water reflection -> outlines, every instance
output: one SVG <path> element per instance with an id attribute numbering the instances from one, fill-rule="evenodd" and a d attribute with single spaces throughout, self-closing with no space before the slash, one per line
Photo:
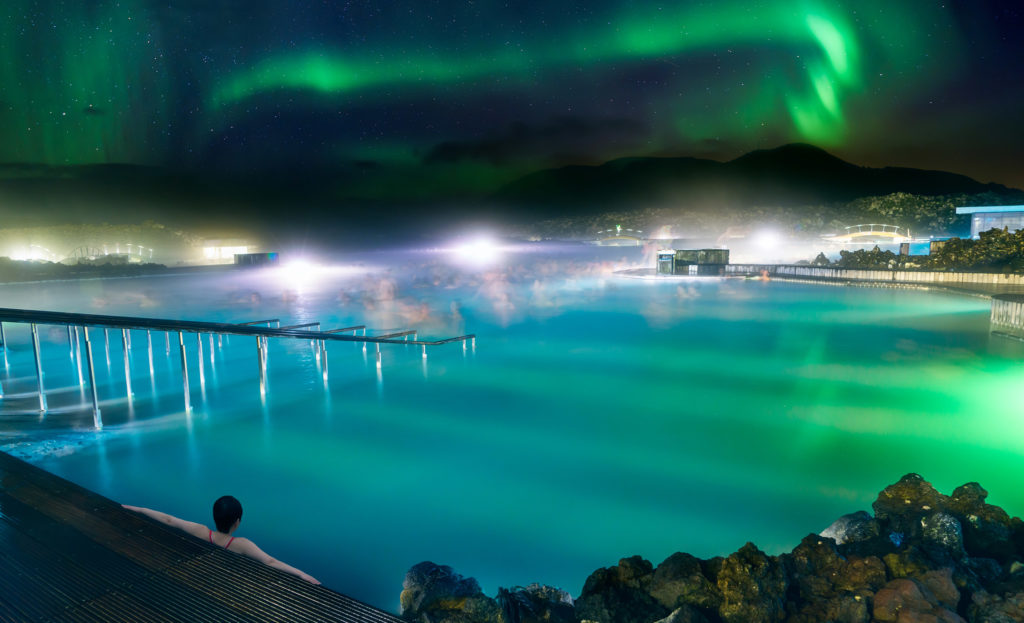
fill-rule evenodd
<path id="1" fill-rule="evenodd" d="M 124 371 L 126 390 L 126 394 L 130 401 L 133 394 L 131 382 L 131 368 L 130 363 L 131 359 L 130 354 L 130 340 L 129 331 L 126 329 L 122 329 L 123 360 L 124 362 Z"/>
<path id="2" fill-rule="evenodd" d="M 152 397 L 157 395 L 156 382 L 156 375 L 154 366 L 153 349 L 151 331 L 147 330 L 147 350 L 150 379 L 150 389 Z"/>
<path id="3" fill-rule="evenodd" d="M 113 488 L 114 479 L 113 478 L 113 470 L 111 466 L 107 451 L 107 436 L 101 433 L 95 433 L 95 440 L 97 451 L 97 472 L 100 482 L 105 490 L 109 490 Z"/>
<path id="4" fill-rule="evenodd" d="M 210 363 L 211 381 L 214 388 L 218 387 L 219 382 L 218 377 L 217 368 L 215 360 L 215 353 L 213 334 L 210 334 L 209 338 Z"/>
<path id="5" fill-rule="evenodd" d="M 197 342 L 197 356 L 201 395 L 201 403 L 205 405 L 206 403 L 206 384 L 204 366 L 203 341 L 202 334 L 198 333 L 196 334 Z"/>
<path id="6" fill-rule="evenodd" d="M 196 477 L 202 477 L 202 456 L 197 439 L 196 424 L 197 413 L 193 410 L 187 410 L 184 412 L 187 441 L 186 444 L 186 464 L 191 474 Z"/>
<path id="7" fill-rule="evenodd" d="M 75 345 L 73 353 L 73 359 L 76 364 L 78 382 L 80 389 L 83 402 L 85 398 L 85 388 L 81 352 L 78 339 L 77 327 L 76 326 L 75 337 Z"/>

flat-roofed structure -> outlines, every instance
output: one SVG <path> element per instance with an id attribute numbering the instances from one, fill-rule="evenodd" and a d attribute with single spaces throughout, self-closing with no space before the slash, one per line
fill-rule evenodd
<path id="1" fill-rule="evenodd" d="M 234 264 L 240 266 L 255 267 L 272 266 L 278 264 L 279 257 L 277 252 L 268 252 L 264 253 L 236 253 L 234 256 Z"/>
<path id="2" fill-rule="evenodd" d="M 729 249 L 695 249 L 693 250 L 664 250 L 658 252 L 657 269 L 657 274 L 680 275 L 722 275 L 725 271 L 725 266 L 729 264 Z"/>
<path id="3" fill-rule="evenodd" d="M 1010 206 L 968 206 L 956 208 L 956 214 L 971 214 L 971 238 L 977 239 L 980 233 L 992 229 L 1008 229 L 1011 233 L 1024 228 L 1024 205 L 1014 205 Z"/>

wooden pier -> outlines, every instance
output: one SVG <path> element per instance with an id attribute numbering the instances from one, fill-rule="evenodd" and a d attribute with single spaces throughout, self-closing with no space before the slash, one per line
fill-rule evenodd
<path id="1" fill-rule="evenodd" d="M 80 622 L 152 621 L 167 622 L 318 621 L 348 623 L 399 623 L 403 620 L 351 598 L 202 541 L 122 508 L 119 504 L 0 451 L 0 622 Z"/>

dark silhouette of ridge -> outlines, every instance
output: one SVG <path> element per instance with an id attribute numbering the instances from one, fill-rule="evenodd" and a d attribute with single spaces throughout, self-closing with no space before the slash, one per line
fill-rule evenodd
<path id="1" fill-rule="evenodd" d="M 446 232 L 452 222 L 462 220 L 512 223 L 650 208 L 677 208 L 693 214 L 716 216 L 723 211 L 762 207 L 822 206 L 838 215 L 851 200 L 900 192 L 918 195 L 985 195 L 985 203 L 1024 203 L 1024 192 L 997 184 L 983 184 L 959 174 L 904 168 L 873 168 L 856 166 L 808 144 L 790 144 L 773 149 L 754 151 L 727 162 L 688 157 L 662 158 L 638 157 L 616 159 L 597 166 L 571 166 L 535 172 L 505 186 L 485 201 L 439 197 L 402 201 L 348 196 L 347 185 L 361 173 L 351 167 L 279 167 L 258 173 L 194 170 L 126 164 L 55 166 L 33 163 L 0 163 L 0 214 L 6 227 L 88 223 L 131 224 L 149 219 L 174 227 L 211 230 L 248 229 L 287 239 L 368 242 L 374 237 L 421 236 L 430 231 Z"/>
<path id="2" fill-rule="evenodd" d="M 1024 198 L 1024 192 L 1001 185 L 980 183 L 966 176 L 947 172 L 894 167 L 872 168 L 851 164 L 815 146 L 804 144 L 789 144 L 773 149 L 754 151 L 727 162 L 690 158 L 630 158 L 614 160 L 599 166 L 573 166 L 535 172 L 503 187 L 494 197 L 502 203 L 532 208 L 542 206 L 545 211 L 563 211 L 569 214 L 595 212 L 612 208 L 644 207 L 670 204 L 699 210 L 703 207 L 757 205 L 795 206 L 845 203 L 861 197 L 885 195 L 900 192 L 922 195 L 972 194 L 991 193 L 1018 201 Z"/>

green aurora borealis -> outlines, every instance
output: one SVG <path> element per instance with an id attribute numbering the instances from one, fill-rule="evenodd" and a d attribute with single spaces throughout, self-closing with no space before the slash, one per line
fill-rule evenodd
<path id="1" fill-rule="evenodd" d="M 568 45 L 541 45 L 535 54 L 486 50 L 471 58 L 426 56 L 407 60 L 354 60 L 344 53 L 309 52 L 301 55 L 272 57 L 258 63 L 252 70 L 231 77 L 213 96 L 214 105 L 236 103 L 263 92 L 297 89 L 337 96 L 384 86 L 476 82 L 497 74 L 522 84 L 530 84 L 531 75 L 567 66 L 590 67 L 626 59 L 661 59 L 691 52 L 732 45 L 754 45 L 769 39 L 797 49 L 819 47 L 805 63 L 807 92 L 784 99 L 796 131 L 803 140 L 831 145 L 841 142 L 846 131 L 840 101 L 845 90 L 858 87 L 862 82 L 859 67 L 859 46 L 855 34 L 840 13 L 828 14 L 821 3 L 810 4 L 802 11 L 795 11 L 782 1 L 751 11 L 737 5 L 712 9 L 686 10 L 666 15 L 651 13 L 624 15 L 621 28 L 612 28 L 578 37 Z M 761 116 L 771 116 L 771 110 L 760 110 Z"/>
<path id="2" fill-rule="evenodd" d="M 942 168 L 1012 185 L 1024 185 L 1012 137 L 1021 126 L 1012 101 L 1024 88 L 1009 78 L 1021 47 L 1002 36 L 1020 22 L 1020 14 L 1004 3 L 757 1 L 518 4 L 474 3 L 340 3 L 286 2 L 158 3 L 142 0 L 75 2 L 13 0 L 6 4 L 0 35 L 1 161 L 70 165 L 118 162 L 247 172 L 277 167 L 357 169 L 367 185 L 400 174 L 420 183 L 421 193 L 484 190 L 532 169 L 569 163 L 593 163 L 628 155 L 693 155 L 722 159 L 788 142 L 811 142 L 859 164 Z"/>

